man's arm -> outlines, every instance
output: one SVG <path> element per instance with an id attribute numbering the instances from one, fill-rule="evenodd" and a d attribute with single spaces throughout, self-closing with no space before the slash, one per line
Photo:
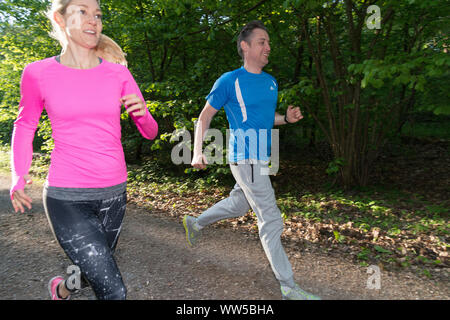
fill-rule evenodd
<path id="1" fill-rule="evenodd" d="M 299 107 L 288 106 L 288 108 L 286 112 L 286 115 L 282 115 L 276 112 L 274 122 L 274 126 L 285 125 L 283 124 L 291 123 L 289 124 L 295 123 L 303 118 L 303 116 L 301 112 Z"/>
<path id="2" fill-rule="evenodd" d="M 277 126 L 287 124 L 287 122 L 285 120 L 285 115 L 282 115 L 276 112 L 275 115 L 274 126 Z"/>
<path id="3" fill-rule="evenodd" d="M 195 168 L 202 169 L 206 168 L 207 162 L 202 150 L 203 142 L 206 133 L 210 126 L 211 121 L 214 115 L 219 111 L 213 107 L 207 101 L 198 119 L 194 139 L 194 152 L 193 159 L 191 165 Z"/>

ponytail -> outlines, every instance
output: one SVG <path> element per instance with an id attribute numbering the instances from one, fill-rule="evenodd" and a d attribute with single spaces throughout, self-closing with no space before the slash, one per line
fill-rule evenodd
<path id="1" fill-rule="evenodd" d="M 110 62 L 115 63 L 121 64 L 127 66 L 127 61 L 125 57 L 125 54 L 117 43 L 107 36 L 101 33 L 99 41 L 95 50 L 96 55 L 101 58 Z"/>

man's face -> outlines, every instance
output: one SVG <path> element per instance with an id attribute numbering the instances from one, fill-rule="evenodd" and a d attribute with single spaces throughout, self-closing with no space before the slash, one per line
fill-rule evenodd
<path id="1" fill-rule="evenodd" d="M 258 28 L 253 30 L 248 43 L 244 42 L 241 43 L 241 46 L 244 52 L 244 57 L 248 63 L 258 66 L 262 68 L 269 62 L 268 59 L 270 52 L 270 41 L 268 33 L 264 30 Z"/>

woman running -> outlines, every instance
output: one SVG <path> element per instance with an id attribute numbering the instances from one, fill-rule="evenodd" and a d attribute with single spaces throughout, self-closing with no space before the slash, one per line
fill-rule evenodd
<path id="1" fill-rule="evenodd" d="M 101 34 L 102 28 L 101 11 L 97 0 L 53 0 L 49 15 L 54 27 L 53 36 L 59 40 L 62 46 L 61 55 L 34 62 L 24 68 L 21 83 L 21 98 L 18 117 L 14 124 L 12 143 L 12 185 L 10 193 L 14 210 L 24 212 L 24 207 L 31 208 L 31 199 L 24 191 L 24 186 L 31 182 L 28 172 L 32 161 L 32 142 L 44 106 L 51 122 L 54 142 L 51 161 L 43 196 L 45 210 L 53 233 L 66 254 L 88 282 L 98 299 L 125 299 L 127 291 L 113 255 L 120 232 L 126 205 L 126 192 L 127 170 L 121 140 L 120 116 L 122 103 L 144 138 L 155 139 L 159 127 L 146 107 L 145 101 L 135 81 L 126 66 L 107 61 L 108 57 L 114 57 L 115 62 L 125 61 L 120 49 L 112 40 Z M 55 277 L 49 281 L 49 289 L 52 300 L 69 299 L 73 288 L 61 277 Z"/>

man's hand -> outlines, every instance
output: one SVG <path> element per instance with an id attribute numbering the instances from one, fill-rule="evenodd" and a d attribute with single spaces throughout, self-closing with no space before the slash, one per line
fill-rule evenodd
<path id="1" fill-rule="evenodd" d="M 191 164 L 194 168 L 201 169 L 205 169 L 207 164 L 208 164 L 205 156 L 203 155 L 205 154 L 194 154 L 193 160 L 192 160 Z"/>
<path id="2" fill-rule="evenodd" d="M 304 118 L 299 107 L 295 107 L 291 105 L 289 105 L 287 110 L 286 113 L 286 119 L 288 122 L 289 123 L 295 123 Z"/>

